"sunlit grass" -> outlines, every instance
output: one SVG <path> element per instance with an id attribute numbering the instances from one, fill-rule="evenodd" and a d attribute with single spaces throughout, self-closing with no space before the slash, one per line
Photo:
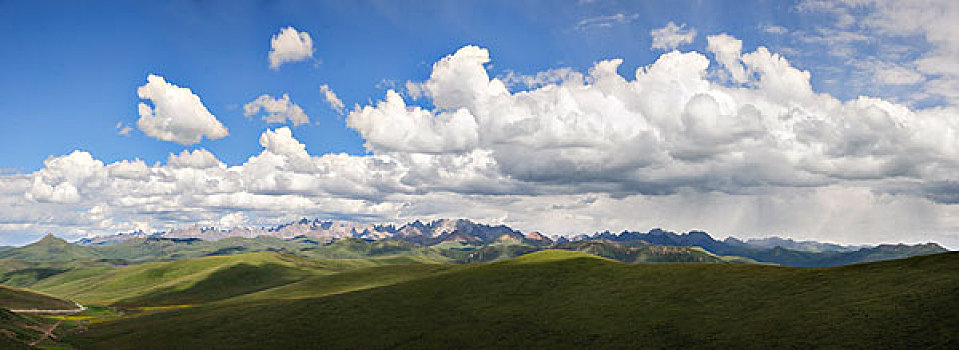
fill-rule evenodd
<path id="1" fill-rule="evenodd" d="M 195 306 L 191 304 L 178 304 L 176 305 L 150 306 L 146 306 L 134 307 L 130 308 L 131 310 L 146 311 L 155 311 L 170 310 L 186 308 Z"/>
<path id="2" fill-rule="evenodd" d="M 102 316 L 88 315 L 83 316 L 63 315 L 43 315 L 39 317 L 50 319 L 62 320 L 73 321 L 84 321 L 99 318 Z"/>
<path id="3" fill-rule="evenodd" d="M 69 339 L 82 348 L 102 349 L 237 348 L 264 349 L 325 348 L 547 348 L 551 349 L 604 348 L 954 348 L 959 344 L 959 299 L 954 296 L 959 287 L 959 255 L 951 253 L 835 268 L 799 268 L 752 265 L 701 264 L 626 264 L 575 252 L 547 251 L 490 264 L 434 266 L 413 265 L 362 269 L 309 279 L 256 293 L 182 309 L 146 312 L 92 326 L 89 331 Z"/>

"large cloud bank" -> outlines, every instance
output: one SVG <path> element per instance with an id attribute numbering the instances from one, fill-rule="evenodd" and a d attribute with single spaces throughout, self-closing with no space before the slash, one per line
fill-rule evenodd
<path id="1" fill-rule="evenodd" d="M 671 51 L 652 64 L 638 69 L 631 80 L 616 73 L 623 60 L 598 61 L 585 75 L 572 75 L 563 81 L 527 91 L 511 93 L 499 79 L 491 79 L 482 65 L 490 61 L 487 50 L 470 45 L 435 63 L 430 79 L 419 86 L 436 107 L 433 111 L 410 105 L 397 93 L 389 90 L 384 101 L 351 112 L 346 122 L 367 140 L 367 147 L 376 154 L 419 154 L 437 158 L 485 157 L 507 181 L 496 181 L 501 192 L 602 192 L 620 194 L 668 194 L 687 189 L 703 192 L 747 193 L 769 187 L 817 187 L 837 184 L 863 186 L 882 192 L 915 191 L 938 201 L 952 202 L 939 191 L 926 193 L 927 188 L 947 183 L 957 167 L 959 121 L 955 109 L 940 108 L 918 111 L 880 99 L 864 97 L 845 102 L 812 90 L 809 73 L 795 68 L 784 58 L 761 47 L 750 53 L 741 53 L 741 42 L 729 36 L 709 37 L 711 50 L 724 71 L 739 84 L 724 84 L 707 79 L 710 61 L 703 53 Z"/>
<path id="2" fill-rule="evenodd" d="M 136 229 L 163 229 L 173 225 L 197 222 L 261 222 L 304 215 L 372 221 L 402 221 L 410 218 L 465 217 L 554 233 L 661 226 L 679 230 L 697 228 L 742 235 L 774 233 L 844 242 L 919 241 L 934 239 L 950 245 L 959 243 L 948 228 L 956 226 L 959 185 L 954 175 L 959 168 L 959 110 L 945 107 L 916 110 L 889 101 L 865 97 L 844 101 L 813 91 L 809 74 L 764 47 L 743 54 L 741 42 L 730 36 L 710 36 L 708 53 L 671 51 L 626 77 L 618 72 L 622 59 L 599 61 L 585 73 L 571 72 L 557 81 L 526 90 L 512 91 L 483 67 L 492 60 L 487 49 L 469 45 L 436 62 L 427 81 L 409 84 L 409 95 L 430 100 L 422 105 L 398 92 L 388 91 L 382 100 L 350 110 L 345 122 L 365 139 L 370 155 L 309 154 L 288 128 L 267 130 L 258 138 L 263 150 L 240 165 L 227 166 L 203 148 L 171 155 L 165 164 L 148 165 L 139 160 L 106 164 L 81 151 L 47 160 L 43 169 L 31 174 L 2 177 L 0 200 L 14 209 L 1 214 L 4 230 L 69 229 L 83 233 Z"/>

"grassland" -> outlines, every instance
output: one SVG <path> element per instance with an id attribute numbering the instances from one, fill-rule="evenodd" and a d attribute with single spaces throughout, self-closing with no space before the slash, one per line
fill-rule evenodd
<path id="1" fill-rule="evenodd" d="M 185 282 L 172 293 L 150 294 L 162 289 L 152 288 L 145 294 L 137 288 L 121 289 L 122 298 L 91 292 L 77 293 L 75 297 L 118 303 L 140 300 L 161 304 L 181 300 L 196 300 L 192 307 L 174 308 L 93 324 L 88 331 L 67 339 L 82 349 L 159 349 L 182 348 L 212 349 L 369 348 L 799 348 L 959 348 L 959 253 L 946 253 L 899 260 L 831 268 L 794 268 L 754 265 L 689 264 L 626 264 L 580 252 L 548 250 L 501 262 L 469 265 L 314 266 L 298 262 L 285 264 L 270 256 L 256 256 L 248 271 L 271 271 L 271 263 L 308 274 L 296 281 L 279 285 L 254 282 L 255 290 L 237 290 L 214 299 L 208 296 L 224 287 L 206 288 L 207 280 L 221 279 L 216 273 L 244 263 L 237 261 L 190 273 L 164 274 L 160 281 L 176 275 Z M 150 276 L 146 267 L 123 275 Z M 142 284 L 149 277 L 130 277 Z"/>
<path id="2" fill-rule="evenodd" d="M 377 259 L 337 259 L 315 260 L 274 252 L 260 252 L 247 254 L 224 256 L 214 256 L 165 262 L 156 262 L 124 266 L 97 267 L 73 270 L 47 278 L 31 286 L 31 288 L 86 304 L 125 306 L 149 306 L 204 303 L 234 297 L 296 282 L 315 276 L 321 276 L 358 268 L 389 264 L 418 263 L 422 261 L 412 258 L 400 257 Z"/>
<path id="3" fill-rule="evenodd" d="M 7 309 L 45 309 L 50 310 L 73 309 L 76 307 L 74 303 L 69 301 L 33 291 L 23 289 L 4 286 L 0 286 L 0 308 Z"/>

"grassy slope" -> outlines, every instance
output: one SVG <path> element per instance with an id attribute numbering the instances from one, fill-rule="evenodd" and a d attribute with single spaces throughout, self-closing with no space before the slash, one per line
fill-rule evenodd
<path id="1" fill-rule="evenodd" d="M 23 350 L 36 349 L 33 347 L 29 347 L 26 343 L 18 341 L 15 339 L 0 335 L 0 348 L 7 350 Z"/>
<path id="2" fill-rule="evenodd" d="M 628 263 L 657 263 L 678 262 L 701 263 L 726 263 L 724 259 L 699 247 L 668 246 L 630 245 L 617 242 L 587 241 L 559 243 L 554 248 L 559 249 L 584 252 Z M 729 257 L 730 262 L 739 262 L 732 259 L 739 257 Z"/>
<path id="3" fill-rule="evenodd" d="M 357 269 L 328 275 L 316 276 L 297 282 L 237 297 L 224 301 L 231 304 L 280 299 L 299 299 L 312 298 L 384 286 L 450 272 L 464 268 L 462 265 L 432 264 L 414 264 L 412 265 L 388 265 Z"/>
<path id="4" fill-rule="evenodd" d="M 0 259 L 0 284 L 17 287 L 29 287 L 41 280 L 72 270 L 85 269 L 97 267 L 113 267 L 124 262 L 96 259 L 98 260 L 80 260 L 64 262 L 30 262 L 11 259 Z"/>
<path id="5" fill-rule="evenodd" d="M 9 309 L 40 309 L 57 310 L 72 309 L 76 308 L 74 303 L 41 293 L 31 291 L 12 287 L 0 286 L 0 308 Z"/>
<path id="6" fill-rule="evenodd" d="M 5 350 L 24 349 L 36 349 L 28 344 L 39 337 L 40 333 L 36 328 L 47 327 L 47 325 L 39 322 L 34 318 L 22 316 L 0 308 L 0 348 Z"/>
<path id="7" fill-rule="evenodd" d="M 229 298 L 289 284 L 311 278 L 355 269 L 392 264 L 416 264 L 432 262 L 432 260 L 415 257 L 386 257 L 382 258 L 314 260 L 275 252 L 260 252 L 247 254 L 223 256 L 214 256 L 166 262 L 157 262 L 123 266 L 104 266 L 71 270 L 45 279 L 31 286 L 31 288 L 93 305 L 150 306 L 204 303 Z"/>
<path id="8" fill-rule="evenodd" d="M 316 273 L 322 273 L 327 266 L 307 260 L 273 252 L 258 253 L 230 256 L 217 256 L 167 262 L 157 262 L 126 266 L 102 267 L 74 270 L 45 279 L 36 284 L 32 288 L 85 303 L 103 305 L 116 303 L 157 305 L 205 302 L 248 293 L 296 281 Z"/>
<path id="9" fill-rule="evenodd" d="M 87 259 L 96 259 L 100 257 L 99 252 L 87 247 L 71 244 L 62 239 L 48 235 L 38 241 L 22 247 L 0 251 L 0 259 L 13 259 L 36 262 L 57 261 L 69 261 Z"/>
<path id="10" fill-rule="evenodd" d="M 546 251 L 499 263 L 458 267 L 447 272 L 379 288 L 306 299 L 269 298 L 267 294 L 246 302 L 226 302 L 101 324 L 73 340 L 84 347 L 108 349 L 195 348 L 487 348 L 798 348 L 819 347 L 858 348 L 954 348 L 959 345 L 959 259 L 959 252 L 835 268 L 792 268 L 746 265 L 684 264 L 628 265 L 575 252 Z"/>

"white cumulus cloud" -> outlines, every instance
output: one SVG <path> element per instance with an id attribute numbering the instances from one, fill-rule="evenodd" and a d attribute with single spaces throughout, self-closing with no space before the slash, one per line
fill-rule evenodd
<path id="1" fill-rule="evenodd" d="M 199 97 L 188 88 L 180 87 L 168 82 L 161 76 L 150 74 L 145 85 L 139 87 L 137 91 L 138 96 L 142 99 L 150 100 L 153 106 L 143 102 L 139 103 L 138 108 L 140 117 L 137 122 L 137 126 L 144 134 L 161 140 L 174 142 L 185 145 L 189 145 L 199 143 L 203 137 L 214 139 L 222 138 L 228 135 L 226 127 L 204 106 Z"/>
<path id="2" fill-rule="evenodd" d="M 277 70 L 283 63 L 303 61 L 312 57 L 314 52 L 313 42 L 309 34 L 305 32 L 300 32 L 292 27 L 285 27 L 271 38 L 271 49 L 268 54 L 270 69 Z"/>
<path id="3" fill-rule="evenodd" d="M 288 94 L 284 94 L 281 98 L 275 98 L 267 94 L 264 94 L 243 106 L 244 111 L 244 115 L 249 116 L 258 115 L 261 111 L 264 113 L 263 120 L 269 123 L 283 123 L 288 121 L 295 126 L 307 123 L 310 121 L 308 117 L 301 107 L 292 102 Z"/>

